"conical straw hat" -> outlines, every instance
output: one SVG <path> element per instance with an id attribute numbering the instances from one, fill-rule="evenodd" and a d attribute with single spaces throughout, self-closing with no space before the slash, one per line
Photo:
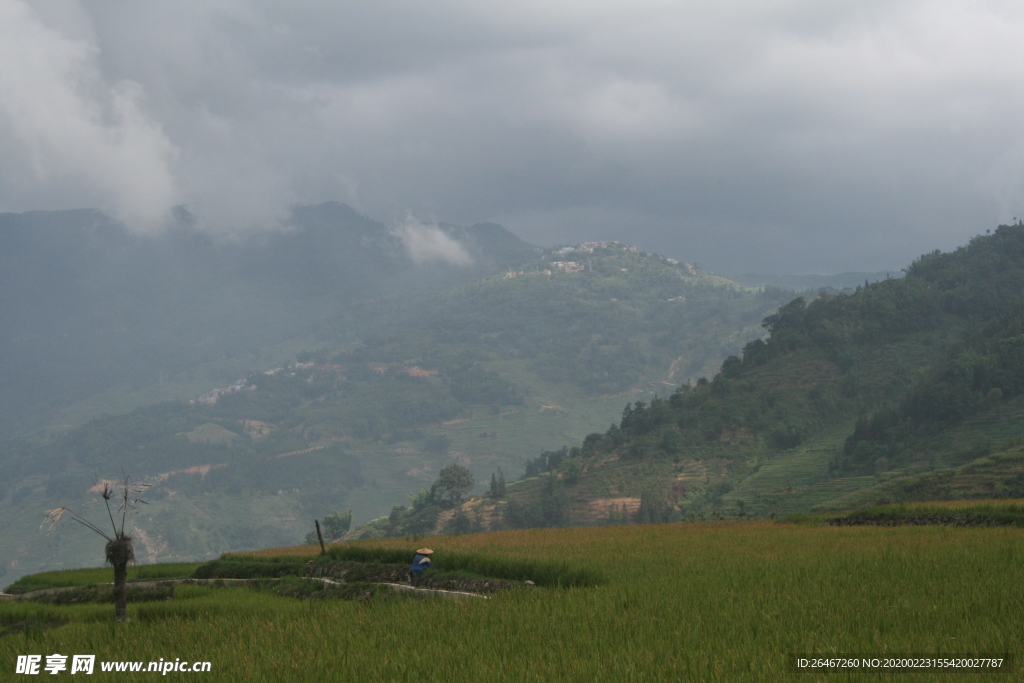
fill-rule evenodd
<path id="1" fill-rule="evenodd" d="M 419 554 L 428 555 L 433 553 L 433 550 L 432 550 L 428 548 L 422 548 L 415 551 Z"/>

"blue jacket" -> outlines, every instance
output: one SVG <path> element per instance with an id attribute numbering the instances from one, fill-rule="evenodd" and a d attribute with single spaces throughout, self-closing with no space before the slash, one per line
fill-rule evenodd
<path id="1" fill-rule="evenodd" d="M 421 576 L 425 570 L 432 567 L 432 563 L 428 555 L 416 554 L 413 560 L 412 565 L 409 570 L 410 574 L 415 574 Z"/>

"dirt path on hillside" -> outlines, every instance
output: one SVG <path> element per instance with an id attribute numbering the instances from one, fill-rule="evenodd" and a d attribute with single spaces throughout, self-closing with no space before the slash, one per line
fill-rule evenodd
<path id="1" fill-rule="evenodd" d="M 323 449 L 327 447 L 326 445 L 321 445 L 299 450 L 274 455 L 273 458 L 280 458 L 302 454 L 311 452 Z"/>
<path id="2" fill-rule="evenodd" d="M 493 415 L 477 416 L 467 418 L 463 418 L 442 422 L 441 425 L 446 426 L 464 423 L 476 420 L 499 417 L 516 414 L 519 411 L 508 411 Z"/>
<path id="3" fill-rule="evenodd" d="M 679 366 L 684 359 L 685 358 L 685 354 L 679 357 L 672 362 L 670 366 L 666 380 L 668 382 L 673 382 L 675 375 L 679 368 Z"/>
<path id="4" fill-rule="evenodd" d="M 165 541 L 155 541 L 146 531 L 136 526 L 133 532 L 143 544 L 149 557 L 149 562 L 153 564 L 157 563 L 159 554 L 166 551 L 169 544 Z"/>

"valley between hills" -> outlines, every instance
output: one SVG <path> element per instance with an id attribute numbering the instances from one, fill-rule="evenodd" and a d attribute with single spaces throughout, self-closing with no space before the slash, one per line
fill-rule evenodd
<path id="1" fill-rule="evenodd" d="M 929 253 L 906 268 L 906 274 L 843 290 L 824 288 L 803 292 L 743 285 L 681 261 L 609 241 L 539 249 L 495 225 L 434 227 L 471 257 L 470 265 L 417 261 L 387 229 L 340 204 L 297 209 L 297 230 L 263 244 L 210 244 L 183 227 L 159 248 L 123 235 L 96 214 L 50 217 L 52 233 L 118 246 L 123 261 L 105 263 L 107 280 L 140 278 L 134 255 L 146 253 L 157 262 L 133 297 L 112 300 L 96 272 L 77 267 L 79 306 L 61 312 L 57 284 L 32 303 L 55 312 L 42 323 L 8 300 L 6 316 L 22 326 L 3 340 L 9 350 L 37 354 L 33 372 L 47 374 L 21 401 L 47 419 L 32 421 L 24 405 L 3 441 L 0 542 L 4 580 L 42 570 L 99 563 L 92 542 L 75 528 L 37 537 L 41 510 L 62 505 L 93 512 L 96 481 L 129 476 L 155 483 L 136 522 L 144 562 L 202 560 L 230 551 L 300 543 L 317 520 L 351 509 L 345 539 L 554 526 L 772 517 L 900 501 L 1024 495 L 1021 421 L 1020 292 L 1024 290 L 1024 227 L 1006 225 L 952 253 Z M 73 392 L 62 391 L 62 346 L 48 339 L 81 339 L 76 367 L 120 367 L 113 375 L 79 376 Z M 205 258 L 206 282 L 184 286 L 173 301 L 163 278 Z M 84 321 L 89 310 L 121 325 L 117 344 L 107 348 Z M 5 368 L 4 404 L 15 405 L 30 379 L 22 366 Z M 166 330 L 184 325 L 157 354 L 146 320 L 158 308 Z M 474 478 L 468 488 L 440 481 L 455 466 Z"/>

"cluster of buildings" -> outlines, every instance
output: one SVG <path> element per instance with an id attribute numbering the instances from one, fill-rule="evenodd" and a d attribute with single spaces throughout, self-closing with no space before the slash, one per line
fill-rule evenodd
<path id="1" fill-rule="evenodd" d="M 252 391 L 256 389 L 256 385 L 248 384 L 245 380 L 241 380 L 226 387 L 218 388 L 212 390 L 200 396 L 198 399 L 190 400 L 190 403 L 212 404 L 216 404 L 220 396 L 239 391 Z"/>
<path id="2" fill-rule="evenodd" d="M 569 246 L 560 248 L 554 251 L 555 254 L 562 254 L 576 251 L 580 251 L 588 253 L 592 253 L 595 249 L 602 248 L 607 248 L 613 246 L 617 246 L 635 253 L 638 252 L 638 247 L 625 245 L 615 241 L 588 241 L 575 246 Z"/>

